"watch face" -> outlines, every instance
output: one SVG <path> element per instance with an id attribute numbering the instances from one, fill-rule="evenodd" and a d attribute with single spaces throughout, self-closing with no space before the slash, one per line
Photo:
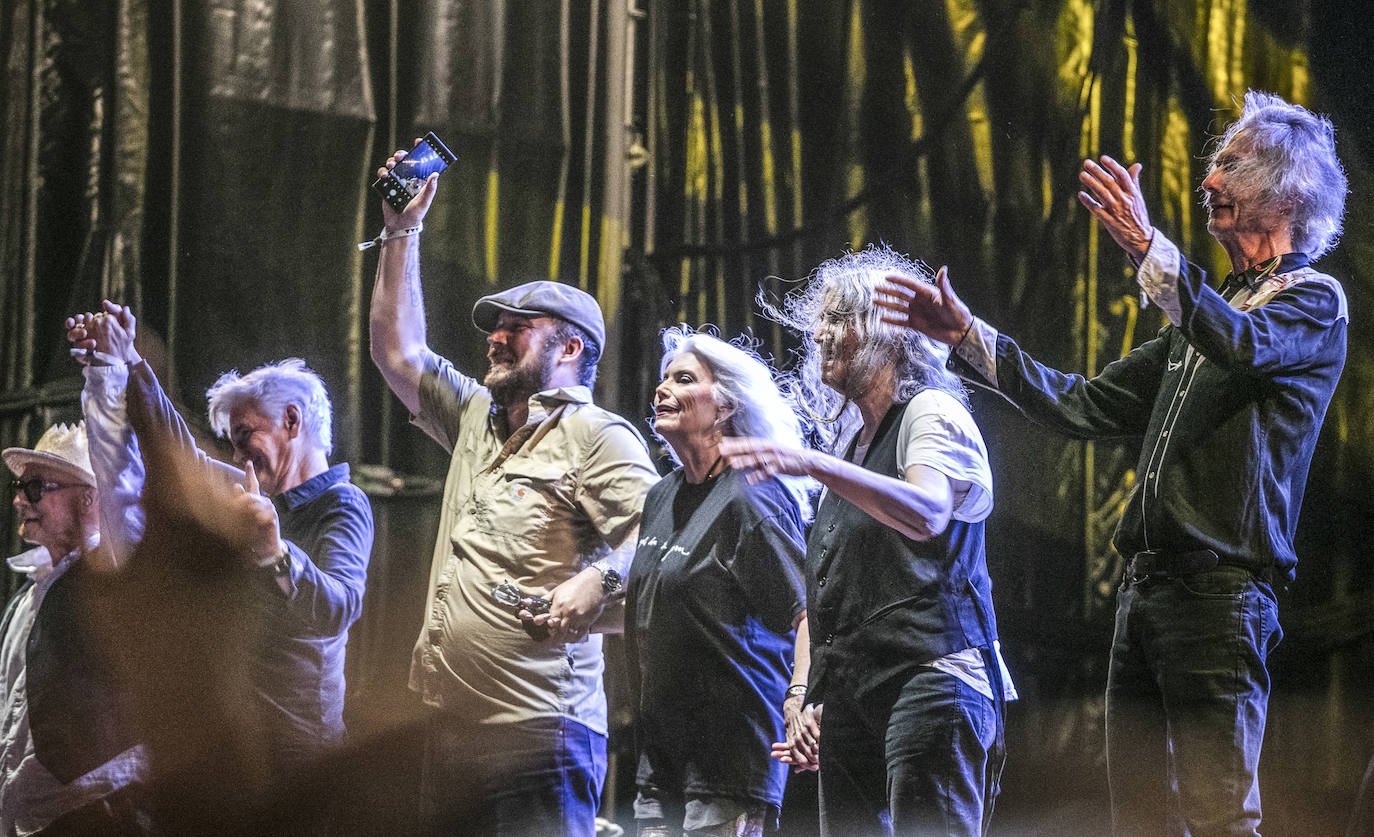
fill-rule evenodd
<path id="1" fill-rule="evenodd" d="M 608 593 L 613 593 L 617 592 L 621 589 L 623 581 L 619 573 L 612 569 L 607 569 L 603 574 L 603 592 Z"/>

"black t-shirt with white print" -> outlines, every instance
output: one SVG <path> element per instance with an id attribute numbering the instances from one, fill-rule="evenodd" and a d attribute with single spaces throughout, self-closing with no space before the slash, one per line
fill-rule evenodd
<path id="1" fill-rule="evenodd" d="M 647 496 L 640 527 L 640 539 L 627 582 L 626 645 L 631 688 L 635 703 L 639 785 L 667 798 L 701 795 L 752 799 L 780 805 L 787 767 L 769 757 L 771 742 L 784 740 L 781 707 L 793 664 L 793 620 L 804 610 L 803 523 L 793 495 L 775 478 L 753 486 L 731 469 L 698 485 L 687 483 L 680 468 L 660 481 Z"/>

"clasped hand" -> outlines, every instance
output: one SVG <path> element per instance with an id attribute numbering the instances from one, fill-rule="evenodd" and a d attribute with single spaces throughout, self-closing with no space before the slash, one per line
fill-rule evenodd
<path id="1" fill-rule="evenodd" d="M 791 765 L 793 772 L 814 771 L 819 768 L 820 725 L 823 705 L 805 703 L 804 696 L 794 696 L 786 699 L 783 704 L 786 741 L 773 743 L 770 756 L 785 764 Z"/>
<path id="2" fill-rule="evenodd" d="M 101 352 L 133 366 L 142 360 L 134 346 L 136 331 L 136 319 L 128 307 L 104 299 L 101 312 L 86 312 L 73 315 L 66 320 L 67 338 L 75 349 L 74 356 L 85 365 L 91 362 L 93 352 Z"/>
<path id="3" fill-rule="evenodd" d="M 221 498 L 223 502 L 218 514 L 207 516 L 207 522 L 224 540 L 246 547 L 245 558 L 252 565 L 269 566 L 285 549 L 280 533 L 279 519 L 272 501 L 262 494 L 253 464 L 249 460 L 246 464 L 244 480 Z M 142 360 L 134 346 L 136 335 L 136 318 L 129 307 L 104 299 L 101 312 L 78 313 L 66 319 L 67 338 L 75 350 L 74 354 L 82 364 L 91 364 L 97 351 L 133 366 Z"/>
<path id="4" fill-rule="evenodd" d="M 536 614 L 527 609 L 520 610 L 518 615 L 527 633 L 534 638 L 559 643 L 576 642 L 586 637 L 601 614 L 605 605 L 600 571 L 589 568 L 582 571 L 553 589 L 548 597 L 550 604 L 548 612 Z"/>

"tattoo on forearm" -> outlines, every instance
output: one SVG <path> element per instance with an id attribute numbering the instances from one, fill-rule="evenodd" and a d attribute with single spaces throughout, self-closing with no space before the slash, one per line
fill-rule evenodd
<path id="1" fill-rule="evenodd" d="M 423 298 L 420 280 L 418 258 L 407 258 L 404 274 L 404 280 L 409 296 L 409 304 L 418 312 L 423 311 Z"/>

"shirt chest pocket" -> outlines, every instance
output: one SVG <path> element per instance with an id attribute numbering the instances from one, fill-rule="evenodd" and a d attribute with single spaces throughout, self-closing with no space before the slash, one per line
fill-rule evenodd
<path id="1" fill-rule="evenodd" d="M 496 536 L 518 541 L 527 541 L 541 538 L 552 524 L 563 517 L 572 506 L 572 480 L 564 468 L 552 463 L 508 461 L 494 472 L 482 474 L 469 511 L 477 526 Z"/>

